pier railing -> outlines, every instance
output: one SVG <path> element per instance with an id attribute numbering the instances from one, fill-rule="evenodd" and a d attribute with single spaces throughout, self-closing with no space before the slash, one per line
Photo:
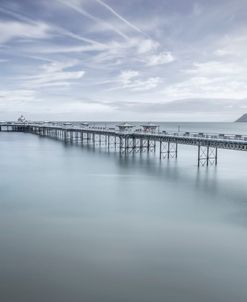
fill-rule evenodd
<path id="1" fill-rule="evenodd" d="M 24 132 L 28 132 L 43 136 L 53 137 L 68 142 L 72 142 L 92 144 L 101 146 L 103 144 L 109 148 L 113 147 L 121 153 L 127 154 L 133 152 L 155 152 L 158 148 L 160 158 L 177 158 L 179 144 L 198 146 L 198 166 L 202 165 L 217 164 L 218 160 L 218 149 L 224 149 L 240 151 L 247 151 L 247 135 L 237 134 L 210 133 L 198 132 L 175 132 L 162 130 L 152 131 L 145 131 L 138 127 L 123 131 L 113 127 L 75 125 L 68 123 L 63 124 L 59 123 L 18 123 L 4 122 L 0 124 L 0 131 Z"/>

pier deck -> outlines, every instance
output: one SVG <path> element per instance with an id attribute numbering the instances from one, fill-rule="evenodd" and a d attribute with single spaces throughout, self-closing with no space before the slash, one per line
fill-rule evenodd
<path id="1" fill-rule="evenodd" d="M 217 165 L 218 157 L 218 149 L 224 149 L 242 151 L 247 151 L 247 135 L 242 135 L 238 134 L 234 135 L 187 132 L 172 132 L 160 131 L 146 132 L 139 129 L 127 129 L 127 131 L 122 131 L 118 130 L 114 127 L 110 128 L 104 127 L 78 126 L 43 123 L 9 123 L 0 123 L 0 131 L 21 132 L 26 132 L 58 139 L 68 142 L 74 142 L 84 144 L 92 144 L 96 146 L 104 145 L 108 148 L 113 148 L 122 154 L 126 154 L 134 152 L 154 152 L 158 150 L 160 158 L 176 158 L 178 153 L 178 144 L 197 146 L 198 150 L 197 155 L 197 160 L 198 166 L 203 165 Z"/>

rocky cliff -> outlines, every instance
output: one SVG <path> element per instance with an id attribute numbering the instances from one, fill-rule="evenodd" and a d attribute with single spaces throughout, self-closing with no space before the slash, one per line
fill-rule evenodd
<path id="1" fill-rule="evenodd" d="M 235 121 L 237 122 L 247 122 L 247 113 L 245 114 L 243 114 L 240 118 Z"/>

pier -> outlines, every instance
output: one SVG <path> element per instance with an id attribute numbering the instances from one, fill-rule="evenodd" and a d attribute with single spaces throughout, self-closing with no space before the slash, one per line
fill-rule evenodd
<path id="1" fill-rule="evenodd" d="M 242 135 L 238 134 L 234 135 L 185 132 L 174 132 L 160 131 L 158 127 L 151 124 L 143 125 L 139 128 L 135 126 L 127 124 L 122 124 L 115 127 L 97 127 L 84 123 L 74 126 L 70 123 L 55 123 L 50 122 L 44 123 L 24 122 L 26 123 L 14 122 L 4 122 L 0 124 L 0 131 L 15 132 L 23 132 L 57 139 L 62 141 L 84 145 L 91 145 L 101 147 L 103 146 L 110 150 L 124 154 L 148 152 L 158 152 L 160 159 L 166 158 L 168 159 L 177 158 L 178 155 L 179 145 L 189 145 L 197 147 L 197 165 L 202 166 L 217 165 L 218 161 L 218 149 L 223 149 L 239 151 L 247 151 L 247 135 Z"/>

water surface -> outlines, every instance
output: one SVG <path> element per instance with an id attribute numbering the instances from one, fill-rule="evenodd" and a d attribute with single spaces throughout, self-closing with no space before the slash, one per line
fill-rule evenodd
<path id="1" fill-rule="evenodd" d="M 173 159 L 160 161 L 154 154 L 123 157 L 116 153 L 103 149 L 81 146 L 74 146 L 50 139 L 22 133 L 0 133 L 0 302 L 52 302 L 56 301 L 63 302 L 105 302 L 224 301 L 247 301 L 247 257 L 247 152 L 219 150 L 219 163 L 217 167 L 197 168 L 197 148 L 187 146 L 180 146 L 177 160 Z M 212 129 L 212 132 L 247 133 L 246 125 L 233 124 L 213 126 L 208 124 L 203 129 Z M 189 125 L 188 128 L 198 130 L 202 125 Z"/>

